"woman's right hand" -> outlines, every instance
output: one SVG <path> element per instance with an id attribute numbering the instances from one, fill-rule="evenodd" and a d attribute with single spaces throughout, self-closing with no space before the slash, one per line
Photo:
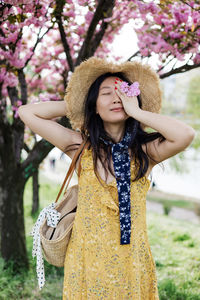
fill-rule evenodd
<path id="1" fill-rule="evenodd" d="M 74 144 L 79 144 L 83 141 L 80 133 L 70 129 L 66 128 L 55 121 L 56 118 L 61 117 L 66 115 L 66 105 L 65 101 L 48 101 L 46 102 L 42 102 L 31 104 L 24 105 L 20 106 L 18 112 L 21 120 L 35 133 L 39 135 L 52 144 L 64 152 L 69 145 Z M 72 158 L 75 152 L 76 151 L 71 151 L 66 153 Z"/>

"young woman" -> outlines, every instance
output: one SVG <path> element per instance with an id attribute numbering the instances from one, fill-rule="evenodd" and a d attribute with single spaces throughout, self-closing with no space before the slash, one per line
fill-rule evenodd
<path id="1" fill-rule="evenodd" d="M 78 205 L 72 233 L 66 254 L 63 299 L 73 300 L 84 299 L 150 300 L 159 299 L 155 266 L 148 240 L 146 224 L 146 194 L 150 185 L 148 177 L 153 167 L 164 160 L 184 150 L 193 140 L 195 132 L 191 127 L 182 122 L 170 117 L 159 114 L 161 103 L 161 95 L 158 77 L 150 67 L 134 62 L 128 62 L 118 65 L 93 57 L 82 63 L 72 75 L 68 85 L 65 98 L 66 102 L 48 102 L 21 106 L 19 110 L 20 118 L 35 132 L 56 146 L 72 158 L 83 139 L 89 140 L 89 147 L 84 150 L 80 159 L 81 171 L 79 179 L 79 186 Z M 51 119 L 65 115 L 69 117 L 74 130 L 63 127 Z M 146 133 L 145 126 L 155 130 L 151 133 Z"/>

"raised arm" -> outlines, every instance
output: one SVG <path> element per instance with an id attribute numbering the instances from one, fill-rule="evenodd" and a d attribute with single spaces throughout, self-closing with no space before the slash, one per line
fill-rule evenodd
<path id="1" fill-rule="evenodd" d="M 72 144 L 79 143 L 83 142 L 80 133 L 64 127 L 56 122 L 55 119 L 66 115 L 66 108 L 65 101 L 49 101 L 47 102 L 43 102 L 31 104 L 23 105 L 19 108 L 19 115 L 22 121 L 35 133 L 39 135 L 54 145 L 62 151 L 65 151 L 66 147 Z M 73 151 L 66 153 L 72 158 L 75 151 Z"/>
<path id="2" fill-rule="evenodd" d="M 154 129 L 160 133 L 167 139 L 162 142 L 159 142 L 159 138 L 147 144 L 147 149 L 150 156 L 157 161 L 157 163 L 164 161 L 168 158 L 173 156 L 182 151 L 190 145 L 195 135 L 195 131 L 192 127 L 188 125 L 183 122 L 169 116 L 166 116 L 159 114 L 141 110 L 135 114 L 135 118 L 149 127 Z M 155 165 L 155 162 L 151 162 L 151 164 Z"/>
<path id="3" fill-rule="evenodd" d="M 159 138 L 147 143 L 147 151 L 150 156 L 159 163 L 170 157 L 171 157 L 180 152 L 190 145 L 195 135 L 195 131 L 192 127 L 188 125 L 183 122 L 169 116 L 165 116 L 161 114 L 151 112 L 142 110 L 139 106 L 138 101 L 136 97 L 128 97 L 118 89 L 116 92 L 122 101 L 125 110 L 127 114 L 142 123 L 162 134 L 165 138 L 164 142 L 159 142 Z M 152 160 L 150 165 L 154 166 L 156 163 Z"/>

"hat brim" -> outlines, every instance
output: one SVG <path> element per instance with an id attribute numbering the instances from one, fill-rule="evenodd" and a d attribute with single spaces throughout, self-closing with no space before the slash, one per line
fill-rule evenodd
<path id="1" fill-rule="evenodd" d="M 71 76 L 70 80 L 66 89 L 66 94 L 64 98 L 66 102 L 67 110 L 67 116 L 69 119 L 73 129 L 80 130 L 83 124 L 84 120 L 84 108 L 85 100 L 88 94 L 89 89 L 93 82 L 101 75 L 109 72 L 112 73 L 122 72 L 129 81 L 132 82 L 138 81 L 140 86 L 142 105 L 141 109 L 148 111 L 158 113 L 160 112 L 162 100 L 162 94 L 160 86 L 160 81 L 158 76 L 154 70 L 148 65 L 143 64 L 138 62 L 125 62 L 120 64 L 116 64 L 96 57 L 92 57 L 87 60 L 81 63 L 75 70 Z"/>

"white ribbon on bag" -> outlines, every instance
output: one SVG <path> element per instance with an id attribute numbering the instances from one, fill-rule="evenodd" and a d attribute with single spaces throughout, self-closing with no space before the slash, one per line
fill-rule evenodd
<path id="1" fill-rule="evenodd" d="M 45 282 L 45 278 L 44 265 L 42 250 L 40 238 L 40 228 L 46 218 L 47 220 L 47 225 L 51 227 L 56 228 L 57 225 L 59 221 L 61 213 L 60 213 L 55 209 L 56 203 L 52 203 L 41 211 L 35 224 L 31 231 L 30 235 L 33 236 L 33 244 L 32 255 L 33 257 L 37 257 L 36 263 L 36 267 L 38 283 L 40 289 L 44 286 Z"/>

